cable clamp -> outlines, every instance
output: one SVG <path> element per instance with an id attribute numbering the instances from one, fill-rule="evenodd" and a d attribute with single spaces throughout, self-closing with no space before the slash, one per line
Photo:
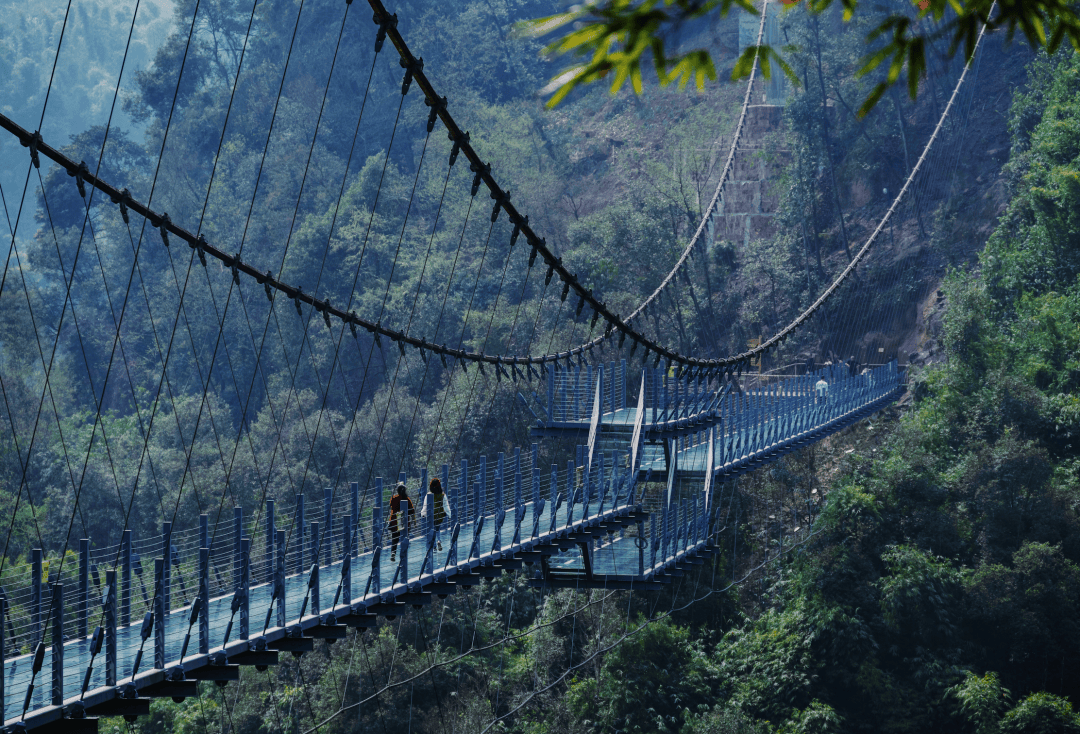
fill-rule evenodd
<path id="1" fill-rule="evenodd" d="M 404 58 L 399 59 L 399 65 L 406 70 L 402 85 L 401 95 L 405 96 L 410 88 L 414 75 L 422 71 L 424 64 L 422 57 L 418 59 L 408 60 Z"/>
<path id="2" fill-rule="evenodd" d="M 131 199 L 129 189 L 125 188 L 121 190 L 118 202 L 122 218 L 125 224 L 129 224 L 128 204 L 130 203 Z"/>
<path id="3" fill-rule="evenodd" d="M 483 175 L 487 174 L 490 175 L 491 165 L 482 163 L 478 165 L 474 163 L 470 165 L 470 170 L 475 173 L 471 188 L 471 196 L 475 196 L 477 194 Z"/>
<path id="4" fill-rule="evenodd" d="M 358 318 L 355 311 L 350 311 L 349 314 L 350 318 L 348 323 L 353 337 L 357 339 L 357 334 L 356 323 Z"/>
<path id="5" fill-rule="evenodd" d="M 439 354 L 440 360 L 444 369 L 448 368 L 448 365 L 446 360 L 446 356 L 444 352 L 440 351 Z"/>
<path id="6" fill-rule="evenodd" d="M 33 166 L 38 169 L 40 168 L 40 161 L 38 147 L 43 143 L 40 131 L 36 131 L 30 136 L 28 140 L 19 139 L 23 146 L 28 147 L 30 153 Z"/>
<path id="7" fill-rule="evenodd" d="M 303 315 L 300 296 L 303 294 L 302 290 L 299 286 L 296 288 L 296 292 L 293 297 L 294 304 L 298 315 L 302 317 Z"/>
<path id="8" fill-rule="evenodd" d="M 198 255 L 203 268 L 207 265 L 205 253 L 205 248 L 208 243 L 203 234 L 200 234 L 194 243 L 189 243 L 192 248 L 196 249 Z"/>
<path id="9" fill-rule="evenodd" d="M 448 137 L 453 141 L 453 144 L 449 159 L 449 166 L 453 168 L 462 146 L 469 143 L 470 137 L 470 133 L 467 131 L 460 135 L 455 137 L 452 132 L 448 133 Z"/>
<path id="10" fill-rule="evenodd" d="M 375 54 L 380 52 L 385 41 L 388 30 L 392 29 L 396 29 L 398 21 L 396 13 L 391 15 L 380 18 L 377 12 L 373 17 L 373 21 L 380 26 L 375 41 Z"/>
<path id="11" fill-rule="evenodd" d="M 329 297 L 326 297 L 323 302 L 322 307 L 322 312 L 325 324 L 326 324 L 327 328 L 332 328 L 330 318 L 330 304 Z"/>
<path id="12" fill-rule="evenodd" d="M 545 286 L 549 285 L 553 275 L 554 271 L 554 264 L 549 264 L 548 270 L 546 274 L 545 281 Z"/>
<path id="13" fill-rule="evenodd" d="M 570 284 L 569 280 L 564 281 L 563 289 L 560 298 L 561 302 L 565 302 L 569 292 Z"/>
<path id="14" fill-rule="evenodd" d="M 580 317 L 582 311 L 585 304 L 585 300 L 583 296 L 581 296 L 577 305 L 575 312 L 575 317 Z M 569 283 L 566 283 L 567 287 L 569 286 Z"/>
<path id="15" fill-rule="evenodd" d="M 238 286 L 240 285 L 238 265 L 240 262 L 240 254 L 235 252 L 230 267 L 234 284 Z"/>
<path id="16" fill-rule="evenodd" d="M 491 222 L 495 223 L 501 210 L 510 199 L 511 195 L 509 191 L 502 191 L 498 189 L 493 189 L 489 195 L 495 202 L 491 216 Z M 511 242 L 511 248 L 519 232 L 519 227 L 515 223 L 515 232 Z"/>
<path id="17" fill-rule="evenodd" d="M 163 243 L 167 247 L 171 246 L 170 245 L 168 234 L 168 228 L 171 223 L 171 219 L 167 213 L 164 213 L 160 218 L 158 226 Z"/>
<path id="18" fill-rule="evenodd" d="M 85 177 L 90 175 L 87 165 L 83 160 L 77 168 L 69 169 L 69 174 L 75 177 L 77 188 L 81 198 L 86 198 L 85 181 Z"/>
<path id="19" fill-rule="evenodd" d="M 439 113 L 447 108 L 448 100 L 446 95 L 433 101 L 425 96 L 425 104 L 431 108 L 429 112 L 427 123 L 427 132 L 430 133 L 432 132 Z"/>
<path id="20" fill-rule="evenodd" d="M 464 373 L 467 373 L 467 363 L 463 356 L 462 355 L 459 359 L 462 369 Z"/>

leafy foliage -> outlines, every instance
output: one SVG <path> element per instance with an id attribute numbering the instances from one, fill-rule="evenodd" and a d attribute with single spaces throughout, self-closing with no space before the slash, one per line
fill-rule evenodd
<path id="1" fill-rule="evenodd" d="M 665 84 L 678 77 L 681 85 L 692 75 L 701 89 L 705 78 L 716 79 L 712 57 L 706 49 L 695 49 L 669 56 L 666 38 L 685 23 L 717 14 L 724 17 L 735 7 L 757 15 L 758 11 L 746 0 L 711 0 L 707 2 L 668 0 L 661 5 L 657 0 L 592 0 L 572 10 L 523 24 L 529 32 L 540 37 L 572 23 L 574 28 L 545 48 L 549 53 L 573 55 L 590 59 L 556 76 L 543 91 L 553 93 L 547 104 L 554 107 L 578 86 L 594 82 L 614 71 L 613 92 L 618 90 L 629 76 L 637 93 L 642 93 L 641 64 L 646 52 L 650 52 L 660 83 Z M 868 74 L 888 62 L 885 78 L 876 83 L 858 109 L 860 116 L 866 115 L 906 71 L 909 95 L 914 99 L 927 66 L 927 45 L 931 39 L 948 38 L 950 58 L 963 45 L 965 62 L 972 57 L 979 28 L 1006 29 L 1010 37 L 1019 29 L 1031 46 L 1054 52 L 1065 39 L 1080 51 L 1080 16 L 1073 5 L 1063 0 L 999 4 L 995 13 L 993 0 L 917 0 L 904 9 L 896 8 L 865 34 L 866 49 L 859 75 Z M 760 59 L 763 76 L 769 77 L 771 60 L 797 85 L 798 77 L 775 50 L 765 45 L 747 47 L 730 73 L 733 80 L 748 77 L 754 58 Z M 801 5 L 809 13 L 820 14 L 833 5 L 833 0 L 809 0 Z M 850 21 L 860 13 L 857 0 L 842 0 L 844 22 Z M 783 3 L 790 9 L 800 5 L 797 0 Z"/>

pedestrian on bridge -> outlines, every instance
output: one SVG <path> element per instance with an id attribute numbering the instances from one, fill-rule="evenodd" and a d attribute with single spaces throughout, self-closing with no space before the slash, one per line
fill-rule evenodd
<path id="1" fill-rule="evenodd" d="M 822 376 L 815 385 L 816 398 L 815 399 L 815 404 L 826 404 L 828 400 L 829 385 Z"/>
<path id="2" fill-rule="evenodd" d="M 402 528 L 407 532 L 411 526 L 414 513 L 414 506 L 412 500 L 408 497 L 405 483 L 399 483 L 390 501 L 390 513 L 388 522 L 392 540 L 391 561 L 396 561 L 396 555 Z M 406 504 L 406 517 L 400 517 L 402 510 L 401 506 L 403 499 Z"/>
<path id="3" fill-rule="evenodd" d="M 445 494 L 439 478 L 435 477 L 429 481 L 429 494 L 425 499 L 424 508 L 422 512 L 426 520 L 430 522 L 434 532 L 438 551 L 442 551 L 441 538 L 441 530 L 446 518 Z"/>

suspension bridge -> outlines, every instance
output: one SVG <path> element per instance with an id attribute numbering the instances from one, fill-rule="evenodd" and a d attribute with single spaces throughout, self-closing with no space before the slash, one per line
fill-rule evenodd
<path id="1" fill-rule="evenodd" d="M 363 485 L 347 477 L 318 493 L 300 486 L 292 498 L 260 496 L 253 509 L 236 506 L 230 519 L 201 506 L 195 527 L 162 521 L 159 533 L 138 537 L 127 525 L 136 489 L 126 502 L 117 482 L 126 525 L 112 538 L 76 537 L 50 562 L 42 542 L 23 564 L 4 568 L 0 613 L 0 695 L 5 731 L 96 731 L 101 716 L 146 716 L 153 698 L 195 698 L 199 681 L 237 682 L 242 665 L 266 670 L 284 652 L 300 655 L 314 649 L 315 640 L 344 640 L 349 629 L 375 628 L 380 617 L 394 618 L 507 572 L 524 573 L 531 587 L 655 591 L 721 551 L 716 538 L 735 519 L 718 486 L 849 426 L 894 402 L 904 391 L 904 372 L 895 359 L 875 365 L 819 364 L 786 373 L 751 372 L 750 366 L 808 327 L 814 315 L 850 280 L 913 185 L 965 81 L 966 67 L 918 162 L 874 232 L 835 278 L 797 318 L 750 350 L 726 357 L 686 355 L 644 331 L 644 314 L 658 306 L 704 239 L 735 162 L 757 70 L 751 74 L 722 173 L 700 224 L 667 277 L 628 317 L 622 317 L 574 275 L 517 208 L 460 126 L 380 0 L 369 0 L 375 22 L 367 28 L 376 56 L 389 41 L 402 69 L 401 99 L 415 86 L 423 94 L 427 133 L 441 123 L 453 144 L 447 167 L 469 165 L 472 198 L 487 188 L 492 226 L 501 217 L 511 225 L 510 248 L 520 239 L 528 250 L 528 271 L 546 269 L 545 288 L 555 278 L 559 298 L 600 332 L 559 352 L 508 354 L 427 339 L 347 305 L 342 306 L 248 260 L 114 182 L 3 114 L 0 126 L 26 149 L 28 172 L 51 164 L 66 173 L 84 204 L 87 222 L 95 193 L 115 207 L 125 223 L 152 228 L 166 248 L 185 243 L 196 269 L 216 260 L 234 288 L 254 285 L 273 308 L 294 308 L 306 324 L 324 322 L 335 341 L 332 377 L 343 339 L 369 338 L 371 352 L 387 349 L 450 370 L 489 372 L 513 387 L 536 443 Z M 417 501 L 391 553 L 387 527 L 389 490 L 400 481 Z M 429 480 L 437 477 L 447 492 L 447 521 L 437 528 L 426 506 Z M 37 432 L 20 431 L 8 416 L 23 472 L 20 501 Z M 577 448 L 561 463 L 541 462 L 543 441 Z M 79 329 L 72 295 L 77 267 L 71 263 L 57 337 L 67 310 Z M 12 282 L 20 266 L 14 227 L 3 280 Z M 97 408 L 90 445 L 101 425 L 104 385 L 87 385 Z M 36 413 L 46 410 L 51 361 L 41 353 L 44 384 Z M 217 341 L 204 369 L 214 368 L 225 319 L 219 315 Z M 83 483 L 72 476 L 73 525 Z M 154 469 L 144 443 L 138 462 Z M 190 465 L 198 422 L 185 449 Z M 121 348 L 122 312 L 112 346 Z M 200 373 L 204 404 L 210 379 Z M 619 356 L 604 363 L 602 349 Z M 331 379 L 321 388 L 324 407 Z"/>

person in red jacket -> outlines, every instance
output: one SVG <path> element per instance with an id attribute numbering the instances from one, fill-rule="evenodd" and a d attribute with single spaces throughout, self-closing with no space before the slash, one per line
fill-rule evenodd
<path id="1" fill-rule="evenodd" d="M 399 482 L 390 501 L 390 513 L 388 522 L 391 533 L 392 548 L 391 555 L 391 561 L 396 561 L 396 555 L 402 527 L 411 528 L 414 521 L 414 506 L 406 491 L 406 486 Z M 402 500 L 406 503 L 407 514 L 406 518 L 398 518 L 402 510 Z M 407 526 L 404 525 L 407 520 Z"/>

